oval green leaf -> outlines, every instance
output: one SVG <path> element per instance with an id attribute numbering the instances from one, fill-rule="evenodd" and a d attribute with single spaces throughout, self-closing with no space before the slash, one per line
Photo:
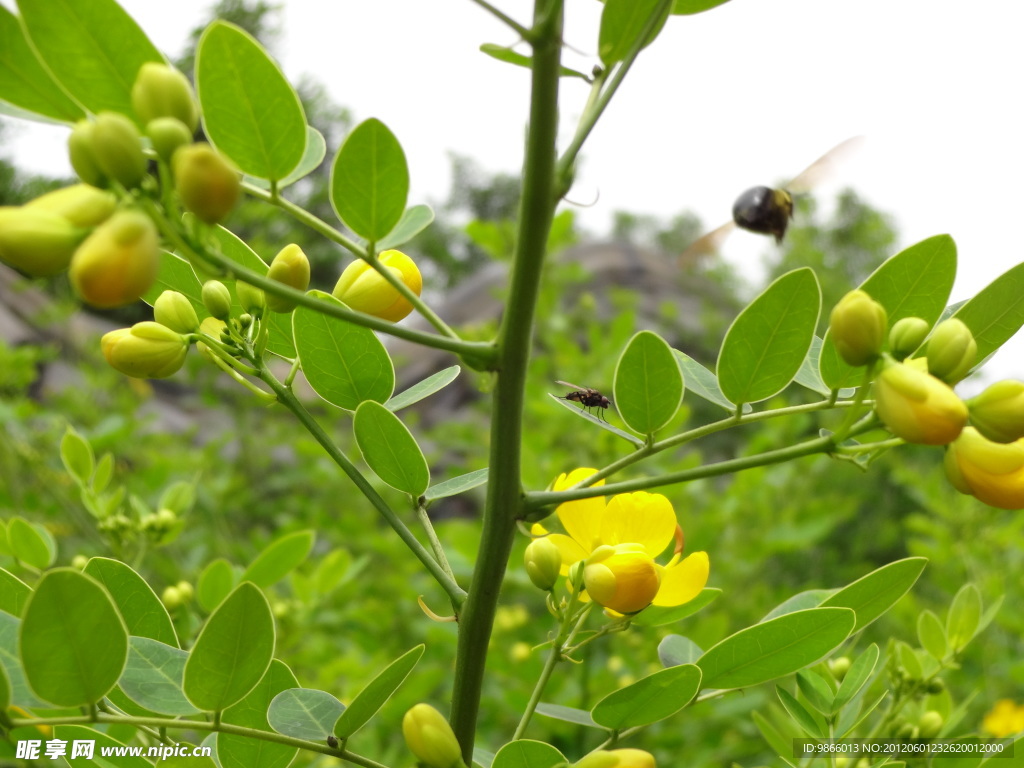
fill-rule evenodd
<path id="1" fill-rule="evenodd" d="M 285 535 L 275 540 L 262 551 L 243 573 L 241 580 L 251 582 L 262 588 L 268 587 L 283 578 L 307 558 L 315 543 L 315 533 L 311 530 L 304 530 Z"/>
<path id="2" fill-rule="evenodd" d="M 62 462 L 66 470 L 83 486 L 88 484 L 94 472 L 95 466 L 95 458 L 90 444 L 69 425 L 61 439 L 60 454 Z"/>
<path id="3" fill-rule="evenodd" d="M 875 670 L 880 653 L 878 646 L 873 643 L 860 654 L 851 665 L 838 689 L 834 701 L 835 711 L 839 711 L 857 695 L 868 681 Z"/>
<path id="4" fill-rule="evenodd" d="M 248 582 L 243 582 L 221 604 L 209 618 L 200 633 L 185 665 L 183 681 L 183 690 L 190 703 L 202 711 L 222 711 L 244 698 L 257 684 L 270 666 L 275 644 L 275 628 L 269 604 L 259 588 Z"/>
<path id="5" fill-rule="evenodd" d="M 821 293 L 815 274 L 808 268 L 800 268 L 783 275 L 771 283 L 733 322 L 724 338 L 717 365 L 717 376 L 724 395 L 734 404 L 758 402 L 777 394 L 794 379 L 809 351 L 821 308 Z"/>
<path id="6" fill-rule="evenodd" d="M 371 680 L 366 686 L 353 700 L 334 725 L 334 735 L 341 739 L 347 739 L 370 720 L 400 686 L 418 662 L 425 649 L 425 645 L 418 645 L 398 658 Z"/>
<path id="7" fill-rule="evenodd" d="M 616 408 L 626 425 L 640 434 L 651 434 L 667 424 L 676 414 L 682 401 L 684 389 L 683 377 L 677 359 L 670 346 L 657 334 L 644 330 L 634 335 L 619 358 L 614 376 L 613 389 Z"/>
<path id="8" fill-rule="evenodd" d="M 721 407 L 730 412 L 735 412 L 735 406 L 725 396 L 722 392 L 715 374 L 698 362 L 679 350 L 672 349 L 680 365 L 688 391 L 693 394 Z M 744 413 L 752 410 L 751 406 L 744 404 Z"/>
<path id="9" fill-rule="evenodd" d="M 658 671 L 608 695 L 596 704 L 592 711 L 594 721 L 604 727 L 618 731 L 623 729 L 648 725 L 671 716 L 690 703 L 699 690 L 702 673 L 700 668 L 694 664 L 682 664 Z"/>
<path id="10" fill-rule="evenodd" d="M 73 741 L 85 741 L 92 742 L 94 746 L 93 751 L 94 757 L 98 757 L 103 754 L 103 750 L 124 750 L 111 753 L 119 755 L 115 761 L 103 758 L 96 760 L 84 760 L 80 758 L 71 759 L 68 764 L 73 765 L 91 765 L 100 768 L 105 768 L 116 764 L 117 768 L 152 768 L 153 764 L 140 756 L 131 755 L 126 744 L 103 732 L 82 725 L 56 725 L 54 729 L 53 738 L 68 742 L 69 747 Z"/>
<path id="11" fill-rule="evenodd" d="M 118 682 L 121 689 L 127 697 L 140 706 L 155 713 L 171 716 L 197 715 L 198 711 L 185 697 L 183 691 L 183 676 L 188 653 L 178 648 L 147 637 L 130 637 L 127 664 Z"/>
<path id="12" fill-rule="evenodd" d="M 187 298 L 201 318 L 208 315 L 201 298 L 202 284 L 189 262 L 167 251 L 161 251 L 158 277 L 150 288 L 141 298 L 151 306 L 166 289 L 180 292 Z"/>
<path id="13" fill-rule="evenodd" d="M 542 742 L 524 739 L 507 743 L 497 752 L 490 768 L 553 768 L 557 766 L 566 764 L 566 759 L 555 747 Z"/>
<path id="14" fill-rule="evenodd" d="M 663 626 L 675 623 L 698 612 L 715 600 L 722 594 L 722 590 L 717 588 L 704 588 L 696 598 L 682 605 L 669 607 L 661 606 L 650 606 L 634 616 L 631 621 L 632 625 L 650 627 Z"/>
<path id="15" fill-rule="evenodd" d="M 626 58 L 644 31 L 650 25 L 650 20 L 658 11 L 661 0 L 605 0 L 599 31 L 599 45 L 598 52 L 603 64 L 608 67 Z M 669 16 L 667 7 L 656 21 L 643 46 L 649 45 L 659 34 Z"/>
<path id="16" fill-rule="evenodd" d="M 972 640 L 978 629 L 982 614 L 982 599 L 979 591 L 974 584 L 968 583 L 961 588 L 956 595 L 951 605 L 947 616 L 946 633 L 949 645 L 954 651 L 959 652 Z"/>
<path id="17" fill-rule="evenodd" d="M 83 572 L 93 577 L 105 587 L 114 601 L 126 625 L 129 635 L 148 638 L 176 647 L 180 644 L 166 608 L 151 587 L 140 575 L 127 565 L 119 561 L 95 556 L 89 560 Z"/>
<path id="18" fill-rule="evenodd" d="M 31 588 L 17 577 L 4 569 L 0 568 L 0 610 L 16 617 L 20 617 L 26 602 L 31 594 Z"/>
<path id="19" fill-rule="evenodd" d="M 284 691 L 298 686 L 298 682 L 291 670 L 282 662 L 275 659 L 257 686 L 241 701 L 224 712 L 223 721 L 229 724 L 264 731 L 272 731 L 268 718 L 268 710 L 274 698 Z M 222 768 L 287 768 L 298 752 L 298 747 L 264 741 L 239 734 L 219 733 L 217 737 L 217 755 Z"/>
<path id="20" fill-rule="evenodd" d="M 215 21 L 205 31 L 200 39 L 196 54 L 197 94 L 202 108 L 204 128 L 211 143 L 233 161 L 241 171 L 251 176 L 277 181 L 284 179 L 298 166 L 306 150 L 307 136 L 305 115 L 299 98 L 277 65 L 258 42 L 245 31 L 224 21 Z"/>
<path id="21" fill-rule="evenodd" d="M 549 397 L 555 401 L 562 407 L 566 408 L 580 418 L 584 419 L 597 426 L 625 440 L 638 448 L 644 446 L 644 441 L 636 436 L 626 432 L 611 424 L 604 419 L 597 416 L 571 401 L 567 401 L 563 396 L 556 395 L 552 393 L 548 393 Z"/>
<path id="22" fill-rule="evenodd" d="M 854 632 L 859 631 L 890 609 L 913 585 L 918 579 L 927 563 L 927 558 L 913 557 L 893 562 L 870 573 L 836 592 L 822 602 L 819 607 L 842 607 L 854 609 L 857 619 Z"/>
<path id="23" fill-rule="evenodd" d="M 948 646 L 945 629 L 939 618 L 931 610 L 925 610 L 918 616 L 917 631 L 920 644 L 935 660 L 942 661 L 948 652 Z"/>
<path id="24" fill-rule="evenodd" d="M 788 614 L 744 629 L 723 640 L 708 650 L 696 663 L 704 672 L 702 686 L 707 689 L 726 689 L 747 687 L 790 674 L 811 664 L 823 657 L 845 640 L 856 624 L 856 614 L 848 608 L 815 608 Z"/>
<path id="25" fill-rule="evenodd" d="M 691 15 L 703 12 L 712 9 L 721 5 L 729 0 L 674 0 L 671 13 L 674 15 Z"/>
<path id="26" fill-rule="evenodd" d="M 461 371 L 460 366 L 454 365 L 430 376 L 389 399 L 384 405 L 389 410 L 394 412 L 423 399 L 441 390 L 457 378 Z"/>
<path id="27" fill-rule="evenodd" d="M 488 481 L 489 468 L 482 468 L 438 483 L 428 488 L 424 495 L 427 501 L 432 501 L 442 498 L 457 495 L 484 484 Z"/>
<path id="28" fill-rule="evenodd" d="M 824 738 L 824 733 L 813 716 L 794 696 L 780 686 L 776 686 L 776 691 L 781 703 L 794 722 L 800 727 L 803 732 L 814 738 Z"/>
<path id="29" fill-rule="evenodd" d="M 48 706 L 32 693 L 25 679 L 24 671 L 17 654 L 18 636 L 21 624 L 20 620 L 12 615 L 0 611 L 0 664 L 4 669 L 9 686 L 11 703 L 24 709 L 28 709 Z"/>
<path id="30" fill-rule="evenodd" d="M 353 429 L 356 442 L 367 464 L 387 485 L 416 497 L 422 495 L 429 486 L 429 468 L 423 454 L 411 433 L 398 417 L 380 403 L 369 400 L 360 404 L 355 413 Z"/>
<path id="31" fill-rule="evenodd" d="M 793 612 L 819 607 L 823 601 L 834 594 L 836 590 L 829 590 L 820 589 L 816 590 L 806 590 L 788 598 L 770 611 L 760 621 L 765 621 Z"/>
<path id="32" fill-rule="evenodd" d="M 1001 275 L 958 309 L 953 315 L 965 323 L 971 331 L 977 344 L 977 360 L 982 361 L 1010 339 L 1024 324 L 1024 263 L 1020 263 Z"/>
<path id="33" fill-rule="evenodd" d="M 327 692 L 313 689 L 291 688 L 278 693 L 271 703 L 267 715 L 270 726 L 277 732 L 287 736 L 315 741 L 323 741 L 332 732 L 334 725 L 346 707 L 335 697 Z"/>
<path id="34" fill-rule="evenodd" d="M 279 190 L 284 188 L 307 176 L 319 167 L 326 155 L 326 142 L 323 136 L 316 128 L 306 125 L 306 146 L 303 155 L 295 169 L 283 179 L 277 182 L 277 186 Z M 245 176 L 244 180 L 252 185 L 267 190 L 271 190 L 271 183 L 265 179 L 251 176 Z"/>
<path id="35" fill-rule="evenodd" d="M 377 243 L 377 250 L 382 251 L 395 248 L 411 240 L 433 222 L 435 217 L 433 209 L 425 204 L 419 204 L 406 209 L 403 213 L 401 218 L 389 233 Z"/>
<path id="36" fill-rule="evenodd" d="M 199 577 L 196 589 L 197 600 L 202 608 L 208 612 L 212 612 L 232 590 L 236 582 L 235 574 L 231 564 L 223 558 L 219 558 L 210 562 L 203 570 Z"/>
<path id="37" fill-rule="evenodd" d="M 8 543 L 15 558 L 37 569 L 45 569 L 53 563 L 56 553 L 52 546 L 52 539 L 46 536 L 44 531 L 35 525 L 20 517 L 15 517 L 9 520 L 7 527 Z"/>
<path id="38" fill-rule="evenodd" d="M 404 151 L 394 134 L 379 120 L 370 118 L 359 125 L 349 134 L 335 158 L 332 168 L 330 184 L 330 198 L 340 220 L 355 233 L 371 241 L 381 240 L 399 223 L 405 210 L 409 186 L 409 175 Z"/>
<path id="39" fill-rule="evenodd" d="M 591 728 L 602 729 L 593 719 L 589 711 L 565 706 L 541 702 L 537 706 L 535 711 L 539 715 Z"/>
<path id="40" fill-rule="evenodd" d="M 94 704 L 113 688 L 125 667 L 128 644 L 127 630 L 107 591 L 94 579 L 71 568 L 58 568 L 44 574 L 25 607 L 19 635 L 19 652 L 27 681 L 37 696 L 57 706 L 72 707 Z"/>
<path id="41" fill-rule="evenodd" d="M 948 301 L 956 273 L 957 255 L 955 243 L 949 235 L 939 235 L 929 238 L 907 248 L 884 262 L 860 287 L 886 309 L 889 326 L 906 317 L 920 317 L 932 326 L 939 318 Z M 830 335 L 826 334 L 821 352 L 820 371 L 824 383 L 831 389 L 860 385 L 864 369 L 851 367 L 840 358 Z"/>
<path id="42" fill-rule="evenodd" d="M 533 69 L 533 60 L 532 56 L 519 53 L 511 48 L 490 43 L 480 44 L 479 50 L 494 59 L 528 69 Z M 561 65 L 559 72 L 561 77 L 578 77 L 589 82 L 591 78 L 582 72 Z"/>
<path id="43" fill-rule="evenodd" d="M 139 69 L 147 62 L 164 63 L 164 59 L 135 21 L 113 0 L 20 0 L 18 7 L 25 30 L 33 48 L 48 70 L 72 98 L 92 113 L 108 110 L 134 116 L 130 94 Z"/>
<path id="44" fill-rule="evenodd" d="M 680 635 L 668 635 L 659 643 L 658 652 L 659 659 L 664 667 L 674 667 L 695 662 L 703 655 L 703 651 L 698 645 L 688 638 Z"/>
<path id="45" fill-rule="evenodd" d="M 382 343 L 370 329 L 335 318 L 323 315 L 310 308 L 298 306 L 292 314 L 294 340 L 307 381 L 317 394 L 331 404 L 353 412 L 363 401 L 387 402 L 394 390 L 395 376 L 392 362 Z M 332 295 L 313 290 L 311 294 L 325 301 L 340 303 Z"/>
<path id="46" fill-rule="evenodd" d="M 802 670 L 797 672 L 796 677 L 799 690 L 816 711 L 829 717 L 833 712 L 835 692 L 822 676 L 812 670 Z"/>

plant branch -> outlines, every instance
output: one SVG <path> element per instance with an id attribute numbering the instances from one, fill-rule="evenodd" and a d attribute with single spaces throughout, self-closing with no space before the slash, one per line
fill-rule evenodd
<path id="1" fill-rule="evenodd" d="M 525 40 L 532 41 L 534 32 L 517 22 L 506 14 L 485 0 L 471 0 L 511 28 L 516 32 Z"/>

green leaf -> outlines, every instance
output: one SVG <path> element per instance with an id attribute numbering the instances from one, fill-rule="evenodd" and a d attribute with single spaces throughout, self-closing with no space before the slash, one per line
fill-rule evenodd
<path id="1" fill-rule="evenodd" d="M 353 232 L 371 241 L 381 240 L 399 223 L 405 210 L 409 185 L 409 175 L 404 152 L 398 140 L 384 124 L 371 117 L 355 128 L 345 140 L 333 163 L 330 185 L 330 197 L 337 215 Z"/>
<path id="2" fill-rule="evenodd" d="M 554 747 L 546 743 L 532 740 L 523 739 L 506 743 L 496 754 L 491 768 L 553 768 L 557 766 L 566 764 L 566 758 Z"/>
<path id="3" fill-rule="evenodd" d="M 799 370 L 810 348 L 821 307 L 821 295 L 816 276 L 810 268 L 799 268 L 779 277 L 739 314 L 730 327 L 723 342 L 717 365 L 717 375 L 723 394 L 734 404 L 758 402 L 776 394 L 789 385 Z"/>
<path id="4" fill-rule="evenodd" d="M 853 610 L 823 607 L 791 613 L 744 629 L 723 640 L 704 653 L 697 663 L 704 672 L 703 687 L 718 689 L 747 687 L 789 674 L 812 664 L 842 643 L 854 628 L 856 616 Z"/>
<path id="5" fill-rule="evenodd" d="M 653 627 L 662 626 L 675 623 L 698 612 L 715 600 L 722 594 L 722 590 L 717 588 L 704 588 L 696 598 L 684 604 L 670 607 L 658 606 L 650 606 L 631 618 L 631 623 L 637 626 Z"/>
<path id="6" fill-rule="evenodd" d="M 55 560 L 56 552 L 52 545 L 52 538 L 45 535 L 45 530 L 31 523 L 20 517 L 13 517 L 8 521 L 7 530 L 9 545 L 15 558 L 33 567 L 41 570 L 50 566 Z"/>
<path id="7" fill-rule="evenodd" d="M 595 722 L 611 730 L 620 731 L 626 728 L 645 726 L 671 716 L 691 702 L 700 687 L 701 669 L 694 664 L 683 664 L 658 671 L 606 696 L 593 707 L 592 715 Z"/>
<path id="8" fill-rule="evenodd" d="M 107 110 L 133 116 L 130 94 L 139 69 L 146 62 L 165 63 L 163 58 L 134 20 L 113 0 L 19 0 L 18 7 L 25 30 L 35 51 L 52 75 L 72 98 L 93 114 Z"/>
<path id="9" fill-rule="evenodd" d="M 455 365 L 438 372 L 417 383 L 400 393 L 392 397 L 384 404 L 387 409 L 394 412 L 423 399 L 442 389 L 455 380 L 461 372 L 460 366 Z"/>
<path id="10" fill-rule="evenodd" d="M 657 13 L 660 0 L 605 0 L 599 31 L 599 55 L 606 68 L 626 58 L 647 26 L 649 19 Z M 656 39 L 669 15 L 667 9 L 660 15 L 644 44 L 644 48 Z"/>
<path id="11" fill-rule="evenodd" d="M 752 711 L 751 716 L 755 724 L 768 744 L 770 748 L 780 755 L 789 755 L 793 748 L 793 741 L 791 737 L 784 736 L 778 728 L 757 711 Z"/>
<path id="12" fill-rule="evenodd" d="M 425 646 L 417 645 L 390 664 L 368 683 L 343 712 L 334 726 L 334 734 L 340 739 L 347 739 L 370 720 L 402 684 L 422 656 Z"/>
<path id="13" fill-rule="evenodd" d="M 257 684 L 270 666 L 275 644 L 275 629 L 270 607 L 264 594 L 252 583 L 242 582 L 221 604 L 208 619 L 201 631 L 190 654 L 184 670 L 183 690 L 190 703 L 203 711 L 222 711 L 244 698 Z"/>
<path id="14" fill-rule="evenodd" d="M 81 107 L 68 97 L 39 61 L 26 38 L 18 18 L 5 7 L 0 5 L 0 98 L 13 105 L 32 113 L 68 123 L 84 118 L 85 114 Z"/>
<path id="15" fill-rule="evenodd" d="M 532 69 L 533 63 L 532 56 L 521 54 L 511 48 L 489 43 L 481 44 L 479 50 L 494 59 L 528 69 Z M 563 77 L 578 77 L 588 82 L 592 79 L 586 74 L 565 66 L 560 66 L 559 74 Z"/>
<path id="16" fill-rule="evenodd" d="M 274 698 L 284 691 L 298 686 L 298 682 L 291 670 L 281 661 L 274 659 L 266 674 L 255 688 L 243 700 L 226 711 L 223 717 L 225 723 L 268 732 L 272 730 L 268 720 L 268 711 Z M 239 734 L 219 733 L 217 737 L 217 755 L 222 768 L 287 768 L 298 752 L 298 747 L 265 741 Z"/>
<path id="17" fill-rule="evenodd" d="M 323 741 L 332 731 L 335 723 L 346 708 L 334 695 L 324 691 L 300 688 L 291 688 L 278 693 L 271 703 L 267 715 L 270 726 L 279 733 L 296 738 L 305 739 L 312 741 Z"/>
<path id="18" fill-rule="evenodd" d="M 268 587 L 280 580 L 306 560 L 315 543 L 315 532 L 311 530 L 304 530 L 285 535 L 275 540 L 262 551 L 243 573 L 241 581 L 249 581 L 262 588 Z"/>
<path id="19" fill-rule="evenodd" d="M 183 676 L 188 653 L 178 648 L 147 637 L 130 637 L 127 663 L 118 683 L 125 695 L 138 705 L 156 713 L 171 716 L 183 716 L 197 714 L 198 710 L 186 699 L 183 690 Z"/>
<path id="20" fill-rule="evenodd" d="M 946 626 L 946 634 L 950 648 L 955 652 L 961 651 L 973 638 L 978 630 L 982 613 L 982 601 L 980 593 L 974 584 L 968 583 L 963 586 L 955 596 L 948 612 Z"/>
<path id="21" fill-rule="evenodd" d="M 18 643 L 18 636 L 21 624 L 19 619 L 9 614 L 0 612 L 0 664 L 3 668 L 9 685 L 11 703 L 24 709 L 29 709 L 48 706 L 33 694 L 26 681 L 24 671 L 16 651 Z"/>
<path id="22" fill-rule="evenodd" d="M 196 595 L 200 606 L 207 612 L 213 611 L 232 590 L 236 582 L 235 574 L 231 565 L 227 560 L 220 558 L 209 562 L 201 573 L 199 577 L 196 589 Z"/>
<path id="23" fill-rule="evenodd" d="M 722 392 L 715 374 L 680 350 L 672 349 L 679 363 L 689 392 L 723 408 L 731 413 L 735 413 L 735 405 L 728 400 Z M 743 412 L 749 412 L 753 409 L 745 403 Z"/>
<path id="24" fill-rule="evenodd" d="M 92 476 L 91 487 L 94 494 L 100 494 L 107 489 L 113 476 L 114 462 L 112 454 L 108 453 L 104 453 L 101 457 Z"/>
<path id="25" fill-rule="evenodd" d="M 854 632 L 859 631 L 889 610 L 916 582 L 927 563 L 927 558 L 913 557 L 899 560 L 875 570 L 838 591 L 821 603 L 821 607 L 844 607 L 854 609 L 857 618 Z"/>
<path id="26" fill-rule="evenodd" d="M 180 644 L 166 608 L 150 586 L 141 576 L 126 564 L 112 559 L 96 557 L 90 559 L 83 572 L 94 578 L 106 588 L 124 620 L 129 635 L 148 638 L 176 647 Z"/>
<path id="27" fill-rule="evenodd" d="M 6 712 L 7 708 L 11 705 L 11 685 L 4 667 L 1 663 L 0 665 L 0 712 Z"/>
<path id="28" fill-rule="evenodd" d="M 812 670 L 801 670 L 796 673 L 798 689 L 812 706 L 821 714 L 829 716 L 834 712 L 834 704 L 835 694 L 823 677 Z"/>
<path id="29" fill-rule="evenodd" d="M 1024 263 L 1020 263 L 1001 275 L 958 309 L 953 315 L 965 323 L 971 331 L 977 344 L 977 360 L 983 360 L 1010 339 L 1024 324 Z"/>
<path id="30" fill-rule="evenodd" d="M 394 392 L 395 375 L 392 362 L 382 343 L 370 329 L 321 314 L 310 308 L 299 306 L 291 313 L 295 343 L 307 381 L 317 394 L 331 404 L 352 411 L 368 399 L 384 404 Z M 340 303 L 332 295 L 311 290 L 311 294 L 325 301 Z"/>
<path id="31" fill-rule="evenodd" d="M 918 638 L 921 645 L 932 657 L 939 661 L 944 659 L 949 650 L 946 635 L 946 631 L 940 619 L 931 611 L 926 609 L 919 615 L 917 625 Z"/>
<path id="32" fill-rule="evenodd" d="M 812 714 L 791 694 L 780 686 L 776 686 L 776 692 L 783 706 L 797 725 L 808 735 L 814 738 L 824 738 L 824 733 Z"/>
<path id="33" fill-rule="evenodd" d="M 93 452 L 89 442 L 82 438 L 69 424 L 61 440 L 60 449 L 61 460 L 67 471 L 80 485 L 85 486 L 89 483 L 95 468 L 95 461 Z"/>
<path id="34" fill-rule="evenodd" d="M 55 726 L 53 738 L 68 742 L 68 754 L 70 754 L 70 744 L 75 741 L 85 741 L 94 742 L 93 759 L 84 759 L 80 757 L 69 760 L 69 764 L 79 768 L 83 766 L 94 766 L 98 768 L 152 768 L 152 763 L 140 756 L 131 755 L 125 743 L 114 738 L 108 734 L 85 726 L 68 724 Z M 116 758 L 110 759 L 103 756 L 104 750 L 119 750 Z"/>
<path id="35" fill-rule="evenodd" d="M 664 667 L 672 667 L 689 664 L 695 662 L 705 653 L 698 645 L 688 638 L 675 634 L 666 636 L 659 644 L 658 649 L 659 659 Z"/>
<path id="36" fill-rule="evenodd" d="M 565 706 L 541 702 L 537 706 L 535 711 L 539 715 L 591 728 L 602 729 L 593 719 L 590 711 Z"/>
<path id="37" fill-rule="evenodd" d="M 429 468 L 423 454 L 411 433 L 398 417 L 380 403 L 369 400 L 360 404 L 355 413 L 353 431 L 358 446 L 366 462 L 382 481 L 396 489 L 417 497 L 423 494 L 429 485 Z"/>
<path id="38" fill-rule="evenodd" d="M 305 150 L 296 168 L 283 179 L 277 182 L 277 186 L 280 190 L 307 176 L 320 166 L 326 155 L 326 142 L 323 136 L 316 128 L 306 125 L 306 143 Z M 266 179 L 246 175 L 243 180 L 253 185 L 269 191 L 273 185 Z"/>
<path id="39" fill-rule="evenodd" d="M 245 173 L 255 177 L 280 181 L 297 168 L 305 153 L 307 140 L 306 118 L 299 98 L 277 65 L 258 42 L 244 30 L 219 19 L 207 27 L 200 39 L 196 53 L 197 94 L 202 110 L 204 127 L 210 141 Z"/>
<path id="40" fill-rule="evenodd" d="M 790 597 L 774 608 L 760 620 L 763 622 L 793 612 L 819 607 L 826 598 L 834 594 L 835 590 L 807 590 Z"/>
<path id="41" fill-rule="evenodd" d="M 418 204 L 405 210 L 397 224 L 376 245 L 378 252 L 396 248 L 411 240 L 430 225 L 434 220 L 435 216 L 432 208 L 425 204 Z"/>
<path id="42" fill-rule="evenodd" d="M 621 438 L 625 439 L 636 447 L 640 447 L 644 445 L 644 441 L 610 424 L 602 418 L 601 419 L 572 402 L 566 400 L 562 397 L 549 393 L 549 397 L 578 416 Z"/>
<path id="43" fill-rule="evenodd" d="M 473 488 L 483 485 L 488 481 L 489 469 L 483 468 L 440 482 L 428 488 L 424 495 L 425 499 L 429 502 L 463 493 Z"/>
<path id="44" fill-rule="evenodd" d="M 729 0 L 674 0 L 671 12 L 674 15 L 690 15 L 700 13 L 712 9 L 721 5 Z"/>
<path id="45" fill-rule="evenodd" d="M 676 415 L 683 398 L 684 384 L 679 364 L 670 346 L 658 335 L 650 331 L 640 331 L 632 337 L 618 360 L 614 378 L 613 388 L 616 407 L 627 426 L 641 434 L 652 434 L 665 425 Z"/>
<path id="46" fill-rule="evenodd" d="M 823 342 L 820 337 L 814 334 L 808 352 L 795 376 L 794 381 L 804 387 L 826 397 L 830 395 L 831 391 L 824 383 L 819 372 L 820 355 Z"/>
<path id="47" fill-rule="evenodd" d="M 880 654 L 878 646 L 873 643 L 854 660 L 843 679 L 836 694 L 834 701 L 835 712 L 841 709 L 857 695 L 868 681 L 875 670 Z"/>
<path id="48" fill-rule="evenodd" d="M 939 318 L 948 301 L 956 273 L 957 256 L 955 243 L 949 235 L 938 235 L 915 244 L 895 255 L 882 264 L 859 287 L 886 308 L 889 326 L 906 317 L 920 317 L 931 325 Z M 836 388 L 860 385 L 863 378 L 863 369 L 850 366 L 841 359 L 829 334 L 826 334 L 821 352 L 820 373 L 827 387 Z"/>
<path id="49" fill-rule="evenodd" d="M 0 610 L 17 617 L 21 616 L 23 608 L 31 593 L 31 588 L 17 577 L 0 567 Z"/>
<path id="50" fill-rule="evenodd" d="M 160 256 L 159 272 L 156 280 L 146 293 L 140 298 L 151 306 L 165 290 L 172 290 L 183 294 L 189 301 L 200 317 L 204 317 L 209 314 L 203 305 L 201 296 L 202 284 L 189 262 L 167 251 L 161 251 Z"/>
<path id="51" fill-rule="evenodd" d="M 95 579 L 69 568 L 58 568 L 45 573 L 26 605 L 19 635 L 20 654 L 27 681 L 37 696 L 58 706 L 74 707 L 96 703 L 113 688 L 126 663 L 128 636 L 126 628 L 106 590 Z"/>

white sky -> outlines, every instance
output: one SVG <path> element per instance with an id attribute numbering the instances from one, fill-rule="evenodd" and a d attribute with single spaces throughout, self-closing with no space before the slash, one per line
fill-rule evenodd
<path id="1" fill-rule="evenodd" d="M 599 202 L 578 212 L 584 225 L 603 231 L 615 209 L 668 216 L 690 208 L 712 226 L 728 220 L 734 197 L 748 187 L 793 176 L 830 147 L 851 135 L 866 134 L 866 148 L 843 166 L 836 181 L 819 190 L 825 197 L 846 184 L 896 219 L 903 246 L 938 233 L 951 233 L 959 246 L 960 272 L 952 299 L 966 298 L 1024 257 L 1017 240 L 1024 187 L 1024 109 L 1022 102 L 1024 4 L 1018 0 L 856 0 L 734 0 L 704 15 L 671 18 L 658 40 L 643 53 L 585 148 L 579 190 L 570 196 L 587 202 L 599 190 Z M 411 202 L 444 199 L 448 189 L 448 151 L 471 156 L 489 170 L 519 170 L 528 95 L 528 71 L 494 61 L 476 50 L 481 43 L 514 44 L 516 36 L 469 0 L 285 0 L 282 18 L 284 33 L 276 51 L 289 78 L 312 74 L 359 120 L 377 116 L 395 132 L 406 150 L 412 178 Z M 173 56 L 181 51 L 188 31 L 211 3 L 204 0 L 120 0 L 162 50 Z M 33 127 L 6 150 L 28 169 L 69 173 L 63 145 L 67 130 Z M 567 42 L 587 55 L 568 52 L 565 63 L 588 71 L 594 62 L 600 5 L 596 0 L 567 0 Z M 582 80 L 564 79 L 562 139 L 569 139 L 589 88 Z M 729 239 L 726 257 L 755 266 L 768 241 L 742 232 Z M 1020 342 L 1000 354 L 1000 372 L 1024 376 Z M 525 0 L 495 0 L 508 13 L 526 23 L 532 4 Z"/>

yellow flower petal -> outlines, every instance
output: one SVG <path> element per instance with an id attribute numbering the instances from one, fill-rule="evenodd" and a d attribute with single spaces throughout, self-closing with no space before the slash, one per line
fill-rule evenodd
<path id="1" fill-rule="evenodd" d="M 635 543 L 643 546 L 648 555 L 653 558 L 661 554 L 674 538 L 677 521 L 673 507 L 664 495 L 641 491 L 614 496 L 607 505 L 600 530 L 600 543 L 605 544 Z"/>
<path id="2" fill-rule="evenodd" d="M 590 551 L 585 551 L 576 540 L 562 534 L 551 534 L 546 538 L 557 546 L 562 558 L 562 565 L 560 571 L 562 575 L 566 575 L 570 567 L 575 563 L 585 559 L 590 555 Z"/>
<path id="3" fill-rule="evenodd" d="M 664 569 L 661 578 L 661 587 L 651 604 L 659 606 L 674 606 L 683 604 L 697 597 L 706 585 L 709 575 L 709 559 L 706 552 L 701 551 L 693 553 L 674 565 Z"/>
<path id="4" fill-rule="evenodd" d="M 562 503 L 556 510 L 556 513 L 567 533 L 586 550 L 586 556 L 602 543 L 600 539 L 601 521 L 605 512 L 605 502 L 603 496 Z M 561 474 L 554 484 L 553 490 L 558 491 L 567 489 L 595 474 L 598 470 L 591 468 L 578 468 L 567 474 Z M 604 485 L 604 481 L 600 480 L 593 485 L 597 486 Z"/>

